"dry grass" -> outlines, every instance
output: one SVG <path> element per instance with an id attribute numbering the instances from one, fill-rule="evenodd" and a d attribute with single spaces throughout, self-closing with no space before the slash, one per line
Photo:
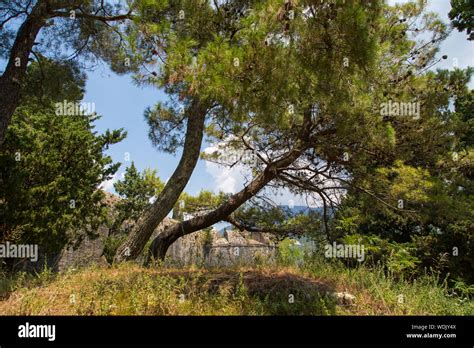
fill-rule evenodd
<path id="1" fill-rule="evenodd" d="M 94 267 L 46 277 L 40 282 L 24 280 L 3 294 L 3 299 L 0 303 L 0 314 L 9 315 L 349 315 L 458 314 L 472 314 L 472 302 L 446 297 L 436 284 L 419 282 L 415 284 L 395 282 L 367 269 L 349 271 L 323 266 L 298 269 L 287 267 L 273 267 L 221 269 L 202 269 L 196 268 L 178 269 L 158 267 L 154 268 L 144 268 L 135 264 L 123 264 L 107 268 Z M 346 291 L 356 296 L 356 302 L 352 304 L 338 304 L 331 293 Z M 399 293 L 404 294 L 404 303 L 397 301 Z"/>
<path id="2" fill-rule="evenodd" d="M 0 302 L 0 313 L 7 315 L 178 315 L 225 315 L 306 314 L 323 314 L 328 311 L 334 312 L 334 305 L 326 293 L 331 291 L 330 286 L 321 280 L 298 274 L 288 269 L 268 269 L 262 270 L 242 269 L 224 270 L 186 269 L 146 269 L 133 264 L 127 264 L 109 268 L 95 268 L 66 273 L 58 276 L 37 287 L 22 287 L 8 294 L 4 300 Z M 322 303 L 329 308 L 322 308 Z M 295 301 L 290 300 L 290 294 Z"/>

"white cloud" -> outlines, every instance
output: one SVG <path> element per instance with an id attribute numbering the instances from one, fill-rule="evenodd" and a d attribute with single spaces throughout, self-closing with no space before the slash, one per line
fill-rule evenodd
<path id="1" fill-rule="evenodd" d="M 217 192 L 222 191 L 226 193 L 235 193 L 239 190 L 244 186 L 244 182 L 245 170 L 241 165 L 237 165 L 231 168 L 226 167 L 216 163 L 208 161 L 205 161 L 206 170 L 214 179 L 214 190 Z"/>
<path id="2" fill-rule="evenodd" d="M 207 172 L 213 177 L 214 181 L 213 191 L 217 192 L 221 191 L 227 193 L 235 193 L 242 189 L 247 184 L 251 177 L 251 171 L 249 167 L 237 164 L 231 168 L 211 161 L 205 161 L 205 167 Z M 265 189 L 260 192 L 277 205 L 283 205 L 306 206 L 313 207 L 320 206 L 321 204 L 320 200 L 305 196 L 292 194 L 289 189 L 281 188 L 276 191 L 273 189 Z M 222 144 L 210 146 L 204 149 L 204 153 L 211 154 L 225 147 L 222 142 Z M 230 157 L 230 153 L 226 154 Z"/>
<path id="3" fill-rule="evenodd" d="M 113 193 L 115 192 L 114 189 L 113 185 L 118 181 L 117 174 L 114 174 L 112 178 L 108 180 L 103 181 L 99 186 L 99 189 L 101 189 L 108 192 Z"/>

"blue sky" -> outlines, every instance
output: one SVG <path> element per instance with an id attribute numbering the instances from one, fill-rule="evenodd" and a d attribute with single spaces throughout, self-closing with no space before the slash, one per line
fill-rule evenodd
<path id="1" fill-rule="evenodd" d="M 165 180 L 171 176 L 179 160 L 180 152 L 173 156 L 159 151 L 153 147 L 148 137 L 148 126 L 143 115 L 145 108 L 153 105 L 157 102 L 166 100 L 167 96 L 158 89 L 151 87 L 137 87 L 133 82 L 130 76 L 119 76 L 110 71 L 104 64 L 95 71 L 89 73 L 86 87 L 85 102 L 95 102 L 96 112 L 103 117 L 96 122 L 96 128 L 100 133 L 107 129 L 124 128 L 128 133 L 127 138 L 120 143 L 111 146 L 107 153 L 117 162 L 121 162 L 122 166 L 118 173 L 119 177 L 132 160 L 140 171 L 146 168 L 156 169 L 160 177 Z M 206 172 L 204 162 L 200 160 L 193 176 L 186 189 L 190 194 L 195 194 L 202 188 L 213 189 L 212 176 Z M 125 161 L 128 152 L 130 161 Z M 110 183 L 105 187 L 111 189 Z"/>
<path id="2" fill-rule="evenodd" d="M 180 153 L 174 156 L 162 153 L 153 148 L 147 134 L 148 128 L 143 116 L 143 112 L 147 106 L 152 106 L 158 101 L 165 101 L 167 96 L 157 89 L 150 87 L 137 87 L 132 81 L 130 76 L 118 76 L 108 70 L 106 65 L 88 74 L 88 81 L 86 87 L 85 101 L 96 103 L 96 110 L 103 118 L 97 122 L 97 130 L 102 131 L 108 128 L 123 128 L 127 130 L 129 137 L 119 144 L 112 146 L 108 152 L 115 161 L 123 162 L 118 177 L 131 162 L 124 162 L 124 154 L 128 152 L 139 170 L 149 167 L 157 170 L 160 177 L 165 180 L 169 178 L 178 162 Z M 243 186 L 243 176 L 239 169 L 229 170 L 200 160 L 185 190 L 191 194 L 197 194 L 202 188 L 215 191 L 222 190 L 229 192 L 234 192 Z M 447 54 L 449 58 L 434 67 L 452 69 L 456 63 L 461 68 L 474 65 L 474 46 L 466 38 L 466 34 L 453 30 L 450 36 L 442 45 L 440 55 Z M 447 14 L 451 8 L 448 0 L 433 0 L 428 2 L 430 10 L 439 13 L 446 22 L 448 21 Z M 288 194 L 285 194 L 278 199 L 284 205 L 289 198 Z M 300 198 L 295 198 L 295 204 L 303 204 Z M 203 150 L 210 144 L 203 144 Z M 388 1 L 392 3 L 407 1 Z M 106 187 L 111 188 L 110 182 Z M 472 80 L 470 86 L 474 86 Z"/>

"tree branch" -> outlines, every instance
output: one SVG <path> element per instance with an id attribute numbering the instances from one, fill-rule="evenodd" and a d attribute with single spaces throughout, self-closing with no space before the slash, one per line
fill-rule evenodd
<path id="1" fill-rule="evenodd" d="M 111 16 L 106 16 L 96 15 L 88 13 L 79 12 L 75 14 L 76 19 L 77 18 L 83 18 L 96 20 L 104 22 L 104 23 L 112 21 L 117 21 L 135 18 L 133 17 L 130 10 L 128 13 L 119 15 Z M 72 14 L 70 12 L 56 11 L 52 11 L 49 16 L 50 18 L 57 17 L 69 18 Z"/>

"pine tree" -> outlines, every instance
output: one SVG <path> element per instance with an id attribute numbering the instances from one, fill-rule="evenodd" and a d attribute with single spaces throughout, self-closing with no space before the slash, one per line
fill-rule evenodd
<path id="1" fill-rule="evenodd" d="M 118 210 L 119 216 L 116 221 L 119 227 L 122 222 L 126 220 L 135 220 L 148 208 L 151 203 L 150 200 L 158 194 L 162 190 L 164 185 L 154 170 L 146 169 L 142 174 L 137 170 L 133 162 L 130 167 L 126 168 L 123 179 L 116 182 L 114 185 L 115 190 L 122 199 L 117 203 L 116 208 Z"/>
<path id="2" fill-rule="evenodd" d="M 7 240 L 19 243 L 36 243 L 46 252 L 57 252 L 66 244 L 74 239 L 75 233 L 88 226 L 97 226 L 104 221 L 106 210 L 102 203 L 103 193 L 97 188 L 101 183 L 111 177 L 117 170 L 120 164 L 114 163 L 104 152 L 109 146 L 122 140 L 125 135 L 121 130 L 108 131 L 99 136 L 94 130 L 94 121 L 98 119 L 98 115 L 90 114 L 66 115 L 57 113 L 56 103 L 62 103 L 64 97 L 79 104 L 82 98 L 83 77 L 68 64 L 57 64 L 50 61 L 43 61 L 57 85 L 46 84 L 42 90 L 34 88 L 39 82 L 35 79 L 41 76 L 40 66 L 34 62 L 29 68 L 28 78 L 21 104 L 17 109 L 13 117 L 10 131 L 1 150 L 0 161 L 0 171 L 2 182 L 0 189 L 2 219 L 1 241 Z"/>

